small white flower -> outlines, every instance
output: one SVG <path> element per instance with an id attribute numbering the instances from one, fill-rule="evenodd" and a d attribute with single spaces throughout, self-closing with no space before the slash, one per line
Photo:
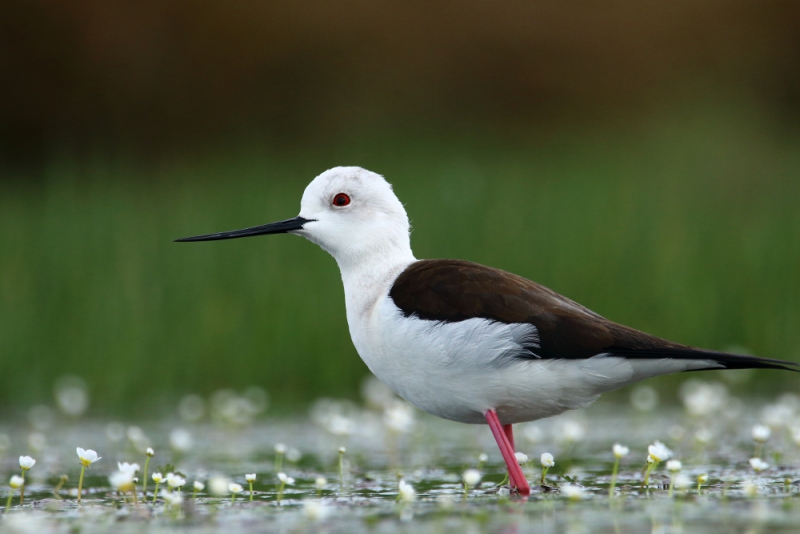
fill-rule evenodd
<path id="1" fill-rule="evenodd" d="M 324 477 L 320 476 L 315 479 L 315 486 L 318 490 L 322 490 L 327 484 L 327 479 Z"/>
<path id="2" fill-rule="evenodd" d="M 275 453 L 278 454 L 282 455 L 286 453 L 288 449 L 288 447 L 283 443 L 278 443 L 274 445 L 274 447 Z"/>
<path id="3" fill-rule="evenodd" d="M 19 462 L 20 468 L 25 471 L 30 469 L 36 464 L 36 460 L 29 456 L 19 456 Z"/>
<path id="4" fill-rule="evenodd" d="M 757 474 L 769 468 L 769 464 L 764 461 L 760 458 L 751 458 L 749 461 L 751 467 Z"/>
<path id="5" fill-rule="evenodd" d="M 416 493 L 414 489 L 411 485 L 407 483 L 403 480 L 400 480 L 398 486 L 398 495 L 399 499 L 403 502 L 411 502 L 416 500 Z"/>
<path id="6" fill-rule="evenodd" d="M 255 473 L 253 474 L 247 474 L 245 475 L 245 479 L 248 483 L 253 482 L 256 480 L 256 475 Z"/>
<path id="7" fill-rule="evenodd" d="M 338 450 L 339 454 L 345 454 L 346 452 L 346 448 L 342 446 L 341 448 L 340 446 Z"/>
<path id="8" fill-rule="evenodd" d="M 704 473 L 697 476 L 697 482 L 700 484 L 706 484 L 708 480 L 708 474 L 706 474 Z"/>
<path id="9" fill-rule="evenodd" d="M 476 469 L 467 469 L 462 473 L 462 478 L 465 484 L 470 487 L 474 487 L 479 484 L 482 478 L 481 472 Z"/>
<path id="10" fill-rule="evenodd" d="M 612 450 L 615 457 L 619 459 L 628 455 L 629 453 L 629 448 L 618 443 L 613 445 Z"/>
<path id="11" fill-rule="evenodd" d="M 572 501 L 576 501 L 584 499 L 586 495 L 584 489 L 580 486 L 572 484 L 567 484 L 561 487 L 561 491 L 568 499 Z"/>
<path id="12" fill-rule="evenodd" d="M 291 485 L 295 484 L 295 480 L 291 477 L 287 476 L 286 474 L 281 472 L 282 473 L 278 473 L 278 478 L 282 484 Z"/>
<path id="13" fill-rule="evenodd" d="M 229 492 L 235 495 L 240 493 L 243 491 L 243 487 L 239 484 L 235 483 L 229 483 L 228 488 Z"/>
<path id="14" fill-rule="evenodd" d="M 585 428 L 581 422 L 570 420 L 566 420 L 562 425 L 560 434 L 564 441 L 568 443 L 575 443 L 581 441 L 585 435 Z"/>
<path id="15" fill-rule="evenodd" d="M 771 430 L 768 426 L 759 424 L 760 425 L 755 425 L 752 429 L 752 439 L 757 442 L 762 444 L 769 440 L 771 434 Z"/>
<path id="16" fill-rule="evenodd" d="M 130 471 L 124 471 L 120 470 L 111 474 L 109 478 L 110 485 L 118 491 L 123 492 L 133 491 L 134 487 L 134 472 Z"/>
<path id="17" fill-rule="evenodd" d="M 521 452 L 515 452 L 515 457 L 520 466 L 521 466 L 528 462 L 528 458 L 529 459 L 527 455 Z"/>
<path id="18" fill-rule="evenodd" d="M 220 497 L 224 496 L 228 494 L 228 488 L 230 481 L 227 477 L 221 476 L 213 476 L 209 481 L 209 488 L 211 493 L 216 496 Z"/>
<path id="19" fill-rule="evenodd" d="M 707 428 L 704 427 L 697 430 L 694 435 L 695 440 L 699 443 L 705 445 L 711 442 L 714 437 L 713 433 Z"/>
<path id="20" fill-rule="evenodd" d="M 684 474 L 678 474 L 674 480 L 674 485 L 677 489 L 684 490 L 690 488 L 692 485 L 692 480 L 688 475 Z"/>
<path id="21" fill-rule="evenodd" d="M 743 490 L 746 496 L 752 498 L 758 496 L 759 490 L 758 486 L 751 481 L 748 480 L 743 483 Z"/>
<path id="22" fill-rule="evenodd" d="M 298 463 L 302 457 L 302 452 L 298 449 L 293 447 L 288 449 L 285 456 L 288 461 L 292 463 Z"/>
<path id="23" fill-rule="evenodd" d="M 396 400 L 386 407 L 384 411 L 383 422 L 389 431 L 399 434 L 404 434 L 409 432 L 414 427 L 415 421 L 413 408 L 408 404 L 400 400 Z"/>
<path id="24" fill-rule="evenodd" d="M 14 475 L 10 478 L 9 482 L 9 486 L 14 489 L 18 489 L 24 485 L 24 479 L 18 475 Z"/>
<path id="25" fill-rule="evenodd" d="M 669 460 L 666 466 L 668 471 L 675 473 L 679 472 L 682 468 L 682 463 L 678 460 Z"/>
<path id="26" fill-rule="evenodd" d="M 332 511 L 330 506 L 324 504 L 318 501 L 304 501 L 304 513 L 308 519 L 315 521 L 323 521 L 330 513 Z"/>
<path id="27" fill-rule="evenodd" d="M 153 457 L 155 453 L 154 452 L 153 448 L 149 447 L 146 448 L 145 454 L 149 457 Z"/>
<path id="28" fill-rule="evenodd" d="M 649 457 L 653 459 L 656 462 L 660 462 L 668 460 L 672 455 L 672 451 L 659 441 L 657 439 L 653 444 L 648 447 L 648 451 Z"/>
<path id="29" fill-rule="evenodd" d="M 177 452 L 184 453 L 191 449 L 193 444 L 192 434 L 187 430 L 179 427 L 171 430 L 169 437 L 170 446 Z"/>
<path id="30" fill-rule="evenodd" d="M 205 485 L 200 481 L 194 481 L 193 486 L 194 490 L 197 491 L 202 491 L 205 489 Z"/>
<path id="31" fill-rule="evenodd" d="M 484 453 L 480 453 L 482 454 L 479 454 L 478 459 L 479 463 L 483 463 L 482 464 L 488 461 L 488 454 Z"/>
<path id="32" fill-rule="evenodd" d="M 158 484 L 160 484 L 164 479 L 163 474 L 159 472 L 154 472 L 151 477 L 154 482 Z"/>
<path id="33" fill-rule="evenodd" d="M 79 447 L 76 450 L 76 451 L 81 463 L 85 467 L 89 467 L 93 463 L 101 459 L 93 449 L 85 450 Z"/>
<path id="34" fill-rule="evenodd" d="M 554 458 L 552 454 L 548 453 L 543 453 L 541 456 L 540 461 L 543 468 L 549 468 L 555 465 Z"/>
<path id="35" fill-rule="evenodd" d="M 178 492 L 172 492 L 165 489 L 161 491 L 161 496 L 167 505 L 170 507 L 180 506 L 183 502 L 183 496 Z"/>
<path id="36" fill-rule="evenodd" d="M 139 471 L 140 467 L 137 463 L 133 463 L 133 464 L 126 462 L 119 463 L 118 461 L 118 470 L 121 472 L 130 473 L 132 478 L 135 473 Z"/>
<path id="37" fill-rule="evenodd" d="M 174 473 L 169 473 L 166 478 L 167 483 L 170 488 L 180 488 L 185 485 L 186 479 L 181 476 Z"/>

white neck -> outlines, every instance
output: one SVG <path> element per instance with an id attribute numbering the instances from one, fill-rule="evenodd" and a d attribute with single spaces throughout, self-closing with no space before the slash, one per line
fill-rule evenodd
<path id="1" fill-rule="evenodd" d="M 344 287 L 348 320 L 351 325 L 366 314 L 370 313 L 379 299 L 387 294 L 396 278 L 408 265 L 416 260 L 409 244 L 405 246 L 397 246 L 360 258 L 360 261 L 347 261 L 348 258 L 336 258 L 339 265 Z"/>

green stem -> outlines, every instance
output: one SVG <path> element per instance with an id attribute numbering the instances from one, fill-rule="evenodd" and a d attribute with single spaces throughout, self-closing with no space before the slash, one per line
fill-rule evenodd
<path id="1" fill-rule="evenodd" d="M 23 482 L 20 488 L 20 499 L 19 503 L 21 507 L 24 501 L 24 492 L 26 483 L 25 480 L 25 469 L 22 469 L 22 476 Z"/>
<path id="2" fill-rule="evenodd" d="M 159 482 L 156 482 L 156 484 L 152 501 L 152 504 L 155 504 L 158 494 Z"/>
<path id="3" fill-rule="evenodd" d="M 540 485 L 544 485 L 546 480 L 546 475 L 549 469 L 549 467 L 543 467 L 542 472 L 541 478 Z"/>
<path id="4" fill-rule="evenodd" d="M 143 487 L 142 491 L 143 495 L 143 501 L 144 499 L 146 502 L 147 496 L 148 474 L 148 468 L 151 457 L 147 455 L 144 467 L 143 480 Z"/>
<path id="5" fill-rule="evenodd" d="M 343 483 L 344 479 L 344 470 L 343 461 L 344 453 L 340 452 L 339 455 L 339 465 L 340 483 L 344 484 Z"/>
<path id="6" fill-rule="evenodd" d="M 13 490 L 12 488 L 9 492 L 9 493 L 5 510 L 6 515 L 7 514 L 9 513 L 13 495 Z"/>
<path id="7" fill-rule="evenodd" d="M 135 505 L 138 506 L 138 498 L 135 483 L 132 487 L 132 491 L 134 502 Z"/>
<path id="8" fill-rule="evenodd" d="M 77 501 L 80 505 L 82 493 L 82 487 L 84 476 L 84 474 L 86 466 L 82 464 L 81 472 L 80 473 L 78 491 L 77 497 Z"/>
<path id="9" fill-rule="evenodd" d="M 284 481 L 283 483 L 282 481 L 281 483 L 278 494 L 277 499 L 278 505 L 281 502 L 285 485 Z"/>
<path id="10" fill-rule="evenodd" d="M 249 499 L 252 503 L 253 499 L 253 483 L 251 482 L 249 482 L 250 494 L 250 499 Z"/>
<path id="11" fill-rule="evenodd" d="M 58 483 L 57 484 L 54 488 L 53 493 L 56 499 L 61 500 L 60 493 L 59 495 L 60 490 L 67 481 L 68 479 L 67 475 L 61 475 L 61 476 Z"/>
<path id="12" fill-rule="evenodd" d="M 197 487 L 195 486 L 193 491 L 192 498 L 194 500 L 196 500 L 197 495 L 198 491 Z"/>
<path id="13" fill-rule="evenodd" d="M 609 491 L 609 499 L 613 498 L 616 484 L 620 459 L 615 457 L 615 462 L 613 467 L 611 481 Z"/>
<path id="14" fill-rule="evenodd" d="M 652 470 L 657 464 L 657 462 L 647 463 L 647 468 L 646 468 L 644 480 L 643 484 L 648 495 L 649 495 L 649 477 Z"/>
<path id="15" fill-rule="evenodd" d="M 231 504 L 235 503 L 234 502 L 235 496 L 236 494 L 232 492 L 231 499 Z"/>

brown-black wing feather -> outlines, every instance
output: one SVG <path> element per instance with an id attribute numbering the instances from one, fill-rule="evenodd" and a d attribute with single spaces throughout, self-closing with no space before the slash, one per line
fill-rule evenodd
<path id="1" fill-rule="evenodd" d="M 584 359 L 600 354 L 607 354 L 630 358 L 665 358 L 710 360 L 729 368 L 791 368 L 794 363 L 703 350 L 671 342 L 610 321 L 575 302 L 537 283 L 505 271 L 462 260 L 421 260 L 410 265 L 395 281 L 389 294 L 396 306 L 408 317 L 412 316 L 427 320 L 447 322 L 458 322 L 473 318 L 480 318 L 503 323 L 527 323 L 536 327 L 540 345 L 528 348 L 520 357 L 533 357 L 545 359 Z"/>

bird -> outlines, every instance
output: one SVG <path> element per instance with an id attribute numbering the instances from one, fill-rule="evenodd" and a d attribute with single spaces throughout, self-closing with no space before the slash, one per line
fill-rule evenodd
<path id="1" fill-rule="evenodd" d="M 531 490 L 515 455 L 513 424 L 541 419 L 590 405 L 602 394 L 657 375 L 690 371 L 757 368 L 799 370 L 794 362 L 705 350 L 665 340 L 609 320 L 542 285 L 506 271 L 459 259 L 417 259 L 411 249 L 409 216 L 385 177 L 360 167 L 342 166 L 328 169 L 309 182 L 302 196 L 298 217 L 249 228 L 176 239 L 180 242 L 212 241 L 274 234 L 300 235 L 328 252 L 337 262 L 343 282 L 348 330 L 357 352 L 371 372 L 402 398 L 426 413 L 456 422 L 488 425 L 509 471 L 510 490 L 528 496 Z"/>

